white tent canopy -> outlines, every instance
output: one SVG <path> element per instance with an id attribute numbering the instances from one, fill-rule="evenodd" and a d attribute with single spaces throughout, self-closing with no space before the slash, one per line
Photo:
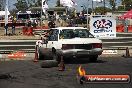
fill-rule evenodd
<path id="1" fill-rule="evenodd" d="M 0 16 L 4 16 L 5 15 L 5 11 L 0 11 Z M 10 15 L 10 12 L 8 10 L 7 15 Z"/>
<path id="2" fill-rule="evenodd" d="M 28 11 L 24 12 L 20 11 L 16 14 L 31 14 L 31 11 Z"/>

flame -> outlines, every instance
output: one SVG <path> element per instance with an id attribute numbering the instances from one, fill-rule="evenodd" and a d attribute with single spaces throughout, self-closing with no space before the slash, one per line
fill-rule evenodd
<path id="1" fill-rule="evenodd" d="M 79 71 L 79 75 L 82 76 L 84 76 L 86 73 L 84 69 L 83 70 L 82 66 L 79 66 L 78 71 Z"/>

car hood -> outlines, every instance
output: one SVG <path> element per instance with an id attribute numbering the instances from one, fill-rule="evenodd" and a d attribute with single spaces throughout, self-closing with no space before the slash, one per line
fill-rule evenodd
<path id="1" fill-rule="evenodd" d="M 74 38 L 70 39 L 64 39 L 60 40 L 62 44 L 84 44 L 97 43 L 102 43 L 102 41 L 98 39 L 94 38 Z"/>

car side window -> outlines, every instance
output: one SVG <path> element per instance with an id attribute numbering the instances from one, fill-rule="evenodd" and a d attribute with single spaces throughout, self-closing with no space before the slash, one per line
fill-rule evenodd
<path id="1" fill-rule="evenodd" d="M 73 29 L 64 29 L 60 31 L 60 36 L 59 34 L 60 37 L 58 38 L 63 39 L 70 39 L 75 37 L 74 34 L 74 33 Z"/>
<path id="2" fill-rule="evenodd" d="M 52 29 L 50 32 L 48 40 L 51 41 L 58 41 L 58 32 L 60 32 L 56 29 Z"/>

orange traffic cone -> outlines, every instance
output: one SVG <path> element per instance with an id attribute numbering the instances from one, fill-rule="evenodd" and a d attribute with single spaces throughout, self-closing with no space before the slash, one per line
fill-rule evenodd
<path id="1" fill-rule="evenodd" d="M 129 48 L 127 46 L 126 51 L 126 58 L 130 57 Z"/>
<path id="2" fill-rule="evenodd" d="M 63 56 L 61 56 L 61 60 L 59 64 L 59 71 L 64 71 L 65 70 L 65 66 L 63 58 Z"/>
<path id="3" fill-rule="evenodd" d="M 37 49 L 37 45 L 35 48 L 35 55 L 34 62 L 38 62 L 38 56 Z"/>

